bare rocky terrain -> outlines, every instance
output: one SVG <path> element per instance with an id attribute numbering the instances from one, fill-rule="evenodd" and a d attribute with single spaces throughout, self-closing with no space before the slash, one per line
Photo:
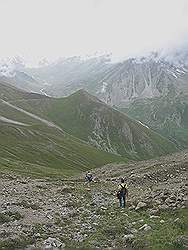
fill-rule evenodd
<path id="1" fill-rule="evenodd" d="M 90 184 L 85 183 L 83 174 L 67 180 L 45 178 L 37 179 L 36 177 L 19 175 L 12 172 L 3 171 L 0 175 L 0 249 L 73 249 L 77 248 L 84 249 L 160 249 L 185 249 L 188 247 L 187 216 L 187 181 L 188 151 L 184 151 L 179 153 L 151 160 L 117 165 L 111 164 L 107 165 L 102 168 L 92 171 L 96 179 Z M 121 210 L 118 206 L 118 201 L 115 194 L 120 177 L 125 177 L 129 191 L 129 195 L 126 208 Z"/>

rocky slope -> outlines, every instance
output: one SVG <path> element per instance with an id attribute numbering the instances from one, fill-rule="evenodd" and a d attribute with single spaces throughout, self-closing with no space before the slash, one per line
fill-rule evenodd
<path id="1" fill-rule="evenodd" d="M 177 94 L 182 91 L 187 92 L 188 90 L 187 82 L 188 78 L 188 70 L 183 67 L 177 67 L 165 61 L 145 58 L 145 59 L 138 61 L 134 59 L 131 59 L 117 65 L 117 70 L 112 74 L 103 79 L 103 87 L 105 83 L 105 90 L 99 93 L 102 98 L 112 105 L 122 106 L 131 101 L 135 99 L 146 98 L 150 98 L 160 96 L 165 96 L 171 91 L 172 87 Z"/>
<path id="2" fill-rule="evenodd" d="M 65 180 L 59 179 L 36 179 L 25 176 L 17 175 L 12 172 L 2 171 L 0 177 L 1 184 L 0 197 L 0 248 L 5 250 L 16 249 L 73 249 L 77 248 L 94 249 L 169 249 L 186 249 L 187 245 L 187 177 L 186 173 L 188 161 L 188 153 L 184 151 L 178 154 L 164 157 L 154 160 L 117 165 L 110 164 L 93 172 L 96 181 L 88 185 L 83 182 L 84 175 Z M 121 176 L 125 177 L 129 188 L 129 196 L 126 209 L 119 210 L 117 200 L 114 194 Z"/>

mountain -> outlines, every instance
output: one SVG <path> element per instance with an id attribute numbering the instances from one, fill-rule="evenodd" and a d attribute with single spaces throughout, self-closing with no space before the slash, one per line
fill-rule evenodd
<path id="1" fill-rule="evenodd" d="M 107 77 L 103 79 L 103 85 L 104 87 L 102 93 L 99 94 L 106 102 L 112 105 L 124 106 L 125 105 L 136 99 L 145 98 L 149 98 L 168 95 L 172 90 L 176 93 L 184 92 L 188 93 L 188 87 L 187 83 L 188 77 L 188 70 L 183 67 L 177 67 L 167 62 L 162 60 L 158 60 L 151 58 L 145 58 L 139 61 L 135 59 L 131 59 L 117 65 L 115 66 L 117 67 L 114 73 Z"/>
<path id="2" fill-rule="evenodd" d="M 82 88 L 86 90 L 90 93 L 111 106 L 116 106 L 117 108 L 128 112 L 129 116 L 139 120 L 159 133 L 176 143 L 179 148 L 183 148 L 187 147 L 187 131 L 184 125 L 178 125 L 177 111 L 182 120 L 187 120 L 184 110 L 184 105 L 181 105 L 182 99 L 186 99 L 188 94 L 188 54 L 186 50 L 182 51 L 176 51 L 165 56 L 158 53 L 153 53 L 145 57 L 133 58 L 128 59 L 121 62 L 112 62 L 108 55 L 98 57 L 88 58 L 74 57 L 60 60 L 51 64 L 43 64 L 37 68 L 21 68 L 22 72 L 38 83 L 31 83 L 25 84 L 24 82 L 15 80 L 12 84 L 21 88 L 51 96 L 59 97 L 63 96 L 67 96 Z M 148 117 L 145 119 L 147 107 L 150 103 L 155 110 L 162 110 L 163 115 L 169 117 L 166 121 L 158 115 L 154 120 Z M 174 112 L 169 104 L 167 108 L 166 102 L 173 103 Z M 154 112 L 150 110 L 150 116 Z M 176 125 L 174 125 L 174 118 L 175 120 Z M 175 118 L 171 114 L 175 114 Z M 181 96 L 180 101 L 178 96 Z M 138 110 L 134 112 L 134 109 Z"/>
<path id="3" fill-rule="evenodd" d="M 26 67 L 22 58 L 18 57 L 15 57 L 11 59 L 10 58 L 5 60 L 0 60 L 0 82 L 6 82 L 11 85 L 21 89 L 25 90 L 29 92 L 41 92 L 39 91 L 43 88 L 43 84 L 41 83 L 40 83 L 30 75 L 25 72 L 24 73 L 25 67 Z"/>
<path id="4" fill-rule="evenodd" d="M 36 93 L 29 92 L 25 92 L 25 91 L 16 87 L 12 86 L 10 82 L 7 82 L 7 80 L 2 81 L 1 79 L 0 84 L 0 98 L 4 100 L 10 101 L 14 101 L 22 99 L 28 99 L 32 98 L 33 99 L 42 98 L 46 98 L 46 96 Z"/>
<path id="5" fill-rule="evenodd" d="M 187 121 L 186 103 L 186 99 L 188 95 L 188 54 L 187 50 L 179 50 L 177 49 L 170 53 L 165 55 L 157 53 L 152 53 L 148 56 L 135 58 L 130 58 L 121 62 L 112 62 L 109 56 L 105 56 L 83 59 L 79 57 L 75 57 L 61 60 L 53 64 L 38 68 L 28 70 L 27 73 L 38 79 L 38 81 L 43 80 L 50 84 L 42 89 L 46 93 L 53 96 L 66 96 L 81 88 L 85 89 L 90 93 L 111 106 L 114 106 L 123 111 L 128 112 L 128 115 L 140 121 L 148 126 L 152 129 L 171 140 L 180 148 L 184 148 L 188 146 L 187 141 L 187 126 L 184 121 Z M 158 114 L 152 119 L 154 112 Z"/>
<path id="6" fill-rule="evenodd" d="M 37 81 L 31 76 L 22 71 L 15 71 L 13 75 L 9 76 L 1 76 L 0 74 L 0 81 L 2 82 L 6 82 L 11 85 L 13 86 L 29 92 L 36 92 L 40 93 L 40 92 L 44 86 L 44 85 Z"/>
<path id="7" fill-rule="evenodd" d="M 7 63 L 0 65 L 0 78 L 5 79 L 13 85 L 30 92 L 36 92 L 56 97 L 67 96 L 82 88 L 86 90 L 91 94 L 96 96 L 108 104 L 123 107 L 136 99 L 145 98 L 149 98 L 165 96 L 173 90 L 177 94 L 183 92 L 188 94 L 188 49 L 181 50 L 177 48 L 173 51 L 167 54 L 160 52 L 154 52 L 143 57 L 128 58 L 119 62 L 112 61 L 111 56 L 107 55 L 83 58 L 78 56 L 60 59 L 52 63 L 41 63 L 40 66 L 33 68 L 26 67 L 19 58 Z"/>
<path id="8" fill-rule="evenodd" d="M 89 91 L 94 94 L 95 92 L 96 84 L 101 81 L 101 77 L 105 76 L 112 66 L 109 62 L 110 62 L 109 56 L 102 56 L 91 58 L 84 59 L 75 56 L 70 58 L 62 59 L 58 60 L 58 61 L 48 65 L 42 67 L 34 68 L 28 68 L 24 70 L 28 75 L 32 75 L 37 81 L 46 83 L 45 90 L 47 94 L 60 97 L 62 96 L 66 96 L 82 88 Z"/>
<path id="9" fill-rule="evenodd" d="M 32 94 L 21 91 L 11 86 L 0 83 L 0 164 L 0 168 L 2 169 L 6 168 L 20 172 L 38 175 L 61 176 L 68 176 L 76 174 L 91 168 L 99 167 L 109 162 L 121 161 L 125 161 L 126 159 L 122 157 L 99 150 L 68 134 L 51 121 L 40 117 L 17 106 L 17 103 L 25 101 L 35 102 L 50 99 L 47 97 L 36 94 Z"/>
<path id="10" fill-rule="evenodd" d="M 80 90 L 65 98 L 47 98 L 35 100 L 20 101 L 16 103 L 20 107 L 25 107 L 25 109 L 42 117 L 51 121 L 68 133 L 76 137 L 81 139 L 94 146 L 105 151 L 135 159 L 145 159 L 169 153 L 178 149 L 176 147 L 172 142 L 156 133 L 143 124 L 128 117 L 128 116 L 109 106 L 94 96 L 83 90 Z"/>
<path id="11" fill-rule="evenodd" d="M 65 96 L 70 94 L 81 88 L 96 96 L 110 105 L 123 106 L 135 99 L 156 97 L 161 96 L 166 96 L 172 89 L 177 93 L 184 92 L 188 93 L 188 63 L 183 64 L 183 60 L 182 58 L 175 61 L 169 58 L 161 57 L 156 52 L 146 57 L 131 58 L 121 62 L 112 62 L 109 56 L 104 56 L 86 59 L 75 57 L 61 60 L 53 64 L 38 68 L 28 69 L 26 70 L 27 74 L 31 75 L 40 82 L 45 82 L 49 84 L 44 87 L 46 93 L 53 96 Z M 185 60 L 188 57 L 184 57 Z"/>
<path id="12" fill-rule="evenodd" d="M 188 148 L 188 96 L 182 93 L 178 95 L 174 95 L 174 93 L 169 94 L 169 95 L 162 97 L 151 98 L 136 100 L 130 104 L 127 108 L 123 108 L 119 109 L 135 119 L 139 120 L 157 132 L 163 135 L 168 138 L 172 141 L 180 148 Z"/>

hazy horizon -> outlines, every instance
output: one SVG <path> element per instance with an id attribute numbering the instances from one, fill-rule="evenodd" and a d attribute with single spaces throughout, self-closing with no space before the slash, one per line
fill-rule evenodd
<path id="1" fill-rule="evenodd" d="M 162 51 L 162 53 L 166 53 L 176 47 L 183 48 L 187 46 L 188 36 L 188 0 L 86 0 L 13 0 L 0 0 L 0 8 L 1 12 L 0 19 L 0 27 L 2 31 L 0 51 L 0 58 L 20 56 L 27 59 L 32 65 L 46 57 L 50 62 L 60 57 L 68 57 L 70 56 L 112 53 L 114 59 L 124 58 L 145 54 L 151 51 Z"/>

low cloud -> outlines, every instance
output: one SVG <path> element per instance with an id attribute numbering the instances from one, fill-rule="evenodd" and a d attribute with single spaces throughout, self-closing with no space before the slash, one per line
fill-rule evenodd
<path id="1" fill-rule="evenodd" d="M 7 58 L 0 60 L 0 76 L 9 77 L 13 77 L 15 76 L 15 72 L 18 70 L 22 70 L 23 69 L 25 65 L 23 59 L 20 57 L 15 57 L 11 58 Z"/>
<path id="2" fill-rule="evenodd" d="M 18 54 L 30 60 L 32 64 L 36 64 L 43 58 L 47 58 L 50 62 L 60 57 L 65 57 L 79 55 L 94 54 L 95 52 L 104 53 L 112 53 L 114 58 L 119 59 L 144 55 L 152 51 L 166 50 L 170 50 L 184 39 L 188 32 L 188 0 L 77 0 L 13 0 L 0 0 L 0 7 L 1 11 L 0 20 L 1 39 L 0 54 L 0 58 L 10 56 L 14 56 Z"/>

